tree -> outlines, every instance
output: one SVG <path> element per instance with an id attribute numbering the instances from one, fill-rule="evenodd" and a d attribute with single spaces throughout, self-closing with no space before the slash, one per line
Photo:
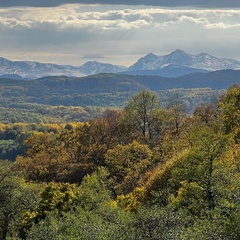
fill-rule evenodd
<path id="1" fill-rule="evenodd" d="M 194 116 L 197 120 L 206 124 L 208 124 L 215 121 L 218 117 L 218 113 L 216 109 L 213 104 L 206 104 L 202 103 L 201 105 L 196 108 L 193 114 Z"/>
<path id="2" fill-rule="evenodd" d="M 34 225 L 39 223 L 44 220 L 49 216 L 54 213 L 59 217 L 62 217 L 64 213 L 69 212 L 72 207 L 73 207 L 77 197 L 77 186 L 73 184 L 63 183 L 58 183 L 52 182 L 47 184 L 43 184 L 39 192 L 39 196 L 34 208 L 30 209 L 26 209 L 23 215 L 24 216 L 24 220 L 20 229 L 19 230 L 19 235 L 22 239 L 26 239 L 26 234 Z"/>
<path id="3" fill-rule="evenodd" d="M 215 127 L 213 128 L 205 125 L 204 123 L 200 124 L 196 125 L 193 125 L 191 131 L 188 136 L 190 147 L 187 154 L 181 159 L 177 163 L 175 167 L 172 171 L 172 182 L 175 182 L 176 189 L 178 189 L 177 201 L 180 201 L 182 205 L 186 204 L 189 208 L 192 208 L 192 212 L 199 214 L 199 211 L 201 211 L 205 208 L 205 213 L 209 213 L 209 217 L 211 218 L 212 212 L 215 208 L 217 204 L 216 199 L 219 193 L 216 190 L 217 177 L 218 162 L 219 158 L 224 154 L 228 146 L 229 136 L 223 135 L 221 131 Z M 199 208 L 201 202 L 202 208 Z"/>
<path id="4" fill-rule="evenodd" d="M 30 209 L 34 208 L 37 194 L 38 190 L 33 184 L 26 184 L 22 178 L 18 176 L 18 175 L 14 170 L 14 165 L 6 161 L 0 161 L 0 239 L 5 240 L 9 236 L 16 237 L 19 228 L 21 228 L 21 225 L 24 220 L 24 213 Z"/>
<path id="5" fill-rule="evenodd" d="M 151 164 L 152 152 L 147 145 L 141 144 L 135 141 L 130 144 L 126 145 L 118 145 L 114 148 L 109 150 L 106 154 L 106 165 L 108 169 L 111 174 L 111 176 L 115 178 L 115 183 L 118 193 L 128 193 L 138 186 L 138 182 L 144 174 L 148 169 Z"/>
<path id="6" fill-rule="evenodd" d="M 112 192 L 110 189 L 110 185 L 111 181 L 109 178 L 109 172 L 103 167 L 99 167 L 99 169 L 90 175 L 86 175 L 83 179 L 83 180 L 79 188 L 79 192 L 77 202 L 78 200 L 78 205 L 80 206 L 87 211 L 90 211 L 95 210 L 100 208 L 106 203 L 112 200 Z"/>
<path id="7" fill-rule="evenodd" d="M 24 142 L 28 148 L 27 152 L 27 156 L 18 156 L 16 160 L 16 164 L 15 165 L 18 170 L 24 173 L 26 179 L 36 181 L 53 181 L 53 180 L 57 181 L 62 180 L 63 173 L 66 166 L 68 162 L 68 157 L 67 153 L 61 143 L 56 137 L 55 135 L 48 133 L 35 133 L 29 138 Z"/>
<path id="8" fill-rule="evenodd" d="M 143 90 L 131 98 L 125 109 L 124 116 L 126 117 L 124 118 L 125 122 L 132 126 L 139 132 L 142 137 L 151 139 L 153 135 L 154 127 L 154 120 L 155 122 L 154 113 L 159 105 L 159 100 L 155 93 L 145 90 Z"/>

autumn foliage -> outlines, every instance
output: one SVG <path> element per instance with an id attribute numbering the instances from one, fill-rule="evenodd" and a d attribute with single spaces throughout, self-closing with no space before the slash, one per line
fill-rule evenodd
<path id="1" fill-rule="evenodd" d="M 217 104 L 200 104 L 192 115 L 187 115 L 182 105 L 176 101 L 167 108 L 160 107 L 158 98 L 154 93 L 144 90 L 134 96 L 123 110 L 112 110 L 107 112 L 100 118 L 81 123 L 30 125 L 26 124 L 0 125 L 0 135 L 7 140 L 11 139 L 18 143 L 19 155 L 11 162 L 2 160 L 0 167 L 0 239 L 41 239 L 77 239 L 240 239 L 240 147 L 239 143 L 240 99 L 240 86 L 232 86 Z"/>

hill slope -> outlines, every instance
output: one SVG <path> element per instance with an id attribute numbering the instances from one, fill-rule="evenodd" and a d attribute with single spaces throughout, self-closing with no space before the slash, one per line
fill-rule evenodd
<path id="1" fill-rule="evenodd" d="M 102 114 L 104 108 L 115 107 L 124 107 L 128 100 L 138 91 L 142 89 L 147 89 L 157 92 L 162 104 L 166 105 L 174 99 L 184 104 L 189 113 L 193 112 L 196 106 L 203 102 L 209 102 L 213 99 L 217 99 L 224 91 L 219 89 L 226 89 L 235 83 L 240 84 L 240 71 L 232 70 L 226 70 L 207 73 L 190 74 L 183 77 L 173 78 L 165 78 L 157 76 L 136 76 L 112 74 L 100 74 L 86 77 L 78 78 L 62 76 L 60 77 L 46 77 L 34 80 L 25 81 L 16 79 L 0 79 L 0 122 L 12 123 L 15 122 L 55 122 L 82 121 Z"/>
<path id="2" fill-rule="evenodd" d="M 222 70 L 206 73 L 196 73 L 174 78 L 167 78 L 156 76 L 135 76 L 115 74 L 100 74 L 79 78 L 62 76 L 58 77 L 46 77 L 34 80 L 26 81 L 10 79 L 0 79 L 0 85 L 3 91 L 9 91 L 9 94 L 25 95 L 35 97 L 42 97 L 48 95 L 85 94 L 90 93 L 102 93 L 125 92 L 133 91 L 135 92 L 145 88 L 150 90 L 155 91 L 179 88 L 210 88 L 214 90 L 225 89 L 229 88 L 232 84 L 240 84 L 240 70 Z M 8 88 L 18 89 L 18 92 L 11 91 Z"/>

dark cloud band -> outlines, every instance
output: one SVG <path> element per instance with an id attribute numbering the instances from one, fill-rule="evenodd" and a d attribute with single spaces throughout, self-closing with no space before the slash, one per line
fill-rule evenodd
<path id="1" fill-rule="evenodd" d="M 168 0 L 113 0 L 57 0 L 20 0 L 2 0 L 0 3 L 0 7 L 28 6 L 37 7 L 52 7 L 61 5 L 66 4 L 82 3 L 87 4 L 114 4 L 121 5 L 119 4 L 126 5 L 147 5 L 167 7 L 189 7 L 210 8 L 240 8 L 240 0 L 201 0 L 203 1 L 195 0 L 181 0 L 183 1 L 175 0 L 170 1 Z"/>

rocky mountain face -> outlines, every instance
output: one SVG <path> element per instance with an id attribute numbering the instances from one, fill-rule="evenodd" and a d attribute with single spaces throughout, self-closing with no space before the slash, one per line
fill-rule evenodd
<path id="1" fill-rule="evenodd" d="M 236 60 L 223 58 L 223 59 L 218 58 L 206 53 L 202 53 L 197 55 L 188 54 L 183 51 L 179 49 L 169 54 L 162 56 L 158 56 L 151 53 L 141 58 L 134 64 L 128 68 L 128 71 L 156 70 L 163 69 L 172 65 L 185 67 L 189 68 L 198 69 L 209 71 L 213 71 L 227 69 L 240 69 L 240 62 Z"/>

